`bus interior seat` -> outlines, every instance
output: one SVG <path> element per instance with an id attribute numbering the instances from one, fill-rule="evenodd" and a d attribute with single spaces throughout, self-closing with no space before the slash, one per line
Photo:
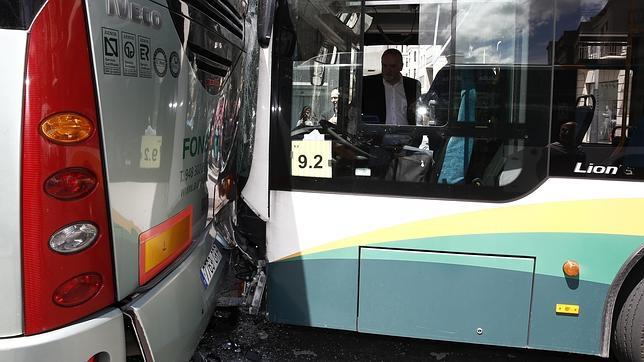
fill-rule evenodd
<path id="1" fill-rule="evenodd" d="M 488 178 L 490 177 L 489 173 L 494 173 L 492 163 L 502 163 L 503 148 L 501 140 L 495 140 L 477 139 L 474 144 L 469 166 L 467 168 L 466 179 L 466 183 L 470 183 L 478 185 L 482 185 L 487 173 Z"/>
<path id="2" fill-rule="evenodd" d="M 527 173 L 538 173 L 540 168 L 545 167 L 545 157 L 546 153 L 538 152 L 536 147 L 526 148 L 503 144 L 499 148 L 491 161 L 485 170 L 481 184 L 485 186 L 492 186 L 501 187 L 513 183 L 522 174 Z M 524 167 L 527 165 L 539 165 L 536 167 Z M 532 177 L 543 177 L 536 175 Z"/>
<path id="3" fill-rule="evenodd" d="M 644 118 L 640 120 L 638 125 L 633 127 L 629 127 L 629 133 L 628 146 L 625 150 L 624 159 L 624 165 L 630 167 L 637 167 L 639 168 L 644 167 L 644 126 L 642 123 L 644 122 Z"/>
<path id="4" fill-rule="evenodd" d="M 452 136 L 447 139 L 440 155 L 441 156 L 440 165 L 436 177 L 438 183 L 453 184 L 460 184 L 465 183 L 468 168 L 471 163 L 471 159 L 473 152 L 473 144 L 472 137 Z"/>
<path id="5" fill-rule="evenodd" d="M 438 183 L 438 181 L 443 165 L 444 158 L 447 147 L 447 144 L 450 138 L 451 137 L 445 137 L 443 141 L 440 146 L 441 147 L 433 148 L 434 152 L 433 154 L 434 160 L 434 166 L 428 180 L 430 183 L 434 184 Z"/>
<path id="6" fill-rule="evenodd" d="M 595 110 L 596 100 L 593 95 L 583 95 L 578 97 L 576 101 L 575 114 L 576 129 L 575 134 L 575 140 L 578 146 L 580 145 L 593 120 Z"/>
<path id="7" fill-rule="evenodd" d="M 621 126 L 616 126 L 612 128 L 611 133 L 610 139 L 611 141 L 611 145 L 615 147 L 619 145 L 621 141 L 622 138 L 626 138 L 624 140 L 624 145 L 627 145 L 632 132 L 633 132 L 634 127 L 629 126 L 625 129 Z"/>
<path id="8" fill-rule="evenodd" d="M 494 155 L 489 162 L 485 168 L 482 174 L 480 184 L 483 186 L 499 186 L 499 177 L 506 167 L 506 162 L 508 158 L 506 147 L 505 145 L 500 145 Z"/>
<path id="9" fill-rule="evenodd" d="M 435 154 L 435 167 L 430 179 L 431 183 L 446 183 L 451 184 L 450 179 L 454 179 L 462 173 L 463 181 L 457 183 L 494 185 L 494 180 L 501 172 L 505 163 L 505 158 L 502 141 L 498 140 L 474 139 L 470 137 L 449 137 Z M 470 155 L 464 161 L 463 170 L 455 169 L 454 165 L 449 165 L 450 169 L 446 171 L 445 166 L 446 153 L 450 151 L 467 152 L 468 147 L 470 150 Z M 449 145 L 452 140 L 462 140 L 464 144 L 459 144 L 450 148 Z"/>

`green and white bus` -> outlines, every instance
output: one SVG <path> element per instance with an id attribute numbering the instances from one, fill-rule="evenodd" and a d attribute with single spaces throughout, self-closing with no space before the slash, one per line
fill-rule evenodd
<path id="1" fill-rule="evenodd" d="M 644 3 L 638 0 L 278 0 L 270 47 L 260 50 L 257 118 L 252 168 L 242 195 L 247 204 L 266 222 L 267 306 L 270 321 L 388 335 L 580 353 L 608 357 L 610 352 L 623 361 L 641 361 L 644 319 L 644 260 L 644 100 Z M 391 47 L 402 53 L 402 75 L 417 80 L 420 88 L 405 104 L 414 114 L 409 124 L 391 124 L 369 109 L 368 102 L 384 109 L 388 101 L 366 83 L 367 77 L 381 73 L 381 54 Z"/>

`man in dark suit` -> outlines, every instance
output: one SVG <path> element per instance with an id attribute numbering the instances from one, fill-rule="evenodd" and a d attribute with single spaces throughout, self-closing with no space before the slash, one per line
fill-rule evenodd
<path id="1" fill-rule="evenodd" d="M 420 95 L 421 83 L 412 78 L 402 76 L 403 61 L 402 54 L 396 49 L 387 49 L 381 56 L 382 73 L 377 75 L 363 77 L 363 91 L 362 104 L 363 122 L 372 123 L 398 125 L 416 125 L 416 102 Z"/>

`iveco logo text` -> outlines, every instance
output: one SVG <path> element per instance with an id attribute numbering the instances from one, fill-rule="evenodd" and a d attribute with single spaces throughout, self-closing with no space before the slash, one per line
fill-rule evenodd
<path id="1" fill-rule="evenodd" d="M 582 162 L 577 162 L 574 171 L 575 173 L 592 174 L 603 174 L 610 175 L 608 174 L 616 175 L 618 171 L 618 166 L 611 166 L 595 165 L 591 162 L 584 170 Z"/>
<path id="2" fill-rule="evenodd" d="M 123 19 L 128 19 L 133 22 L 151 26 L 157 29 L 161 27 L 161 17 L 159 12 L 155 10 L 142 6 L 134 2 L 126 0 L 107 0 L 107 14 L 112 16 L 116 15 Z"/>

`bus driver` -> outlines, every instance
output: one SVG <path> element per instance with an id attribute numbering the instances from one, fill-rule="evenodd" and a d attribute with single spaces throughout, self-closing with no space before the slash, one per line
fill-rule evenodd
<path id="1" fill-rule="evenodd" d="M 416 101 L 419 97 L 421 87 L 420 82 L 412 78 L 402 76 L 403 60 L 402 54 L 396 49 L 391 48 L 384 51 L 381 57 L 382 73 L 377 75 L 363 77 L 363 88 L 362 109 L 365 122 L 392 125 L 416 125 Z"/>

